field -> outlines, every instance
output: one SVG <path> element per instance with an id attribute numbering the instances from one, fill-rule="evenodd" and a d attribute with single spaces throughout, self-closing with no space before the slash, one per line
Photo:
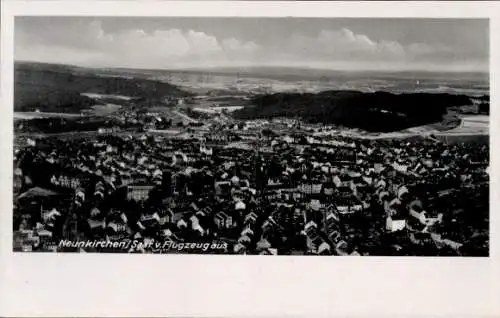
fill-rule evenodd
<path id="1" fill-rule="evenodd" d="M 230 113 L 234 111 L 242 109 L 245 106 L 220 106 L 216 107 L 197 107 L 193 108 L 193 111 L 211 114 L 216 114 L 224 112 L 224 111 Z"/>
<path id="2" fill-rule="evenodd" d="M 177 71 L 179 70 L 151 70 L 123 69 L 111 71 L 116 75 L 123 74 L 169 82 L 195 94 L 205 94 L 211 91 L 218 92 L 218 94 L 241 94 L 247 92 L 263 93 L 280 92 L 309 92 L 313 93 L 328 90 L 359 90 L 364 92 L 385 91 L 398 93 L 407 92 L 449 93 L 453 94 L 482 95 L 489 95 L 488 74 L 484 73 L 453 73 L 415 72 L 347 72 L 306 68 L 280 67 L 256 67 L 252 68 L 220 68 Z"/>
<path id="3" fill-rule="evenodd" d="M 92 106 L 93 112 L 95 115 L 100 116 L 105 116 L 114 113 L 122 108 L 122 106 L 114 104 L 107 104 L 105 105 L 98 105 Z"/>
<path id="4" fill-rule="evenodd" d="M 14 120 L 34 119 L 37 118 L 71 118 L 80 117 L 80 114 L 62 113 L 40 112 L 14 112 Z"/>
<path id="5" fill-rule="evenodd" d="M 475 142 L 484 143 L 489 143 L 489 116 L 477 115 L 469 115 L 467 116 L 461 116 L 461 124 L 457 128 L 437 134 L 435 136 L 449 143 Z"/>

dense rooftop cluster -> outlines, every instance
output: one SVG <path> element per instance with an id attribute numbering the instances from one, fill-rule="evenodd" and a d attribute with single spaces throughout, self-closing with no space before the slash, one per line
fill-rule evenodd
<path id="1" fill-rule="evenodd" d="M 325 134 L 321 135 L 304 132 L 285 124 L 283 129 L 257 121 L 247 121 L 245 125 L 192 127 L 182 132 L 165 134 L 117 132 L 101 133 L 98 137 L 48 138 L 27 141 L 29 145 L 16 149 L 14 178 L 15 198 L 14 215 L 15 249 L 61 250 L 56 242 L 62 239 L 79 240 L 133 240 L 143 242 L 200 243 L 197 248 L 181 251 L 199 253 L 361 255 L 488 255 L 488 182 L 489 148 L 487 144 L 446 144 L 433 139 L 395 140 L 364 140 Z M 160 252 L 153 247 L 130 247 L 126 252 Z M 62 250 L 75 250 L 97 251 L 94 247 L 66 247 Z M 201 250 L 201 243 L 215 243 L 220 248 Z M 110 252 L 123 250 L 108 248 Z"/>

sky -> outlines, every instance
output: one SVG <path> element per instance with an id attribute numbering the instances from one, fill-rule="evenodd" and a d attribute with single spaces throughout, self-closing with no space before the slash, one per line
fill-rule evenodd
<path id="1" fill-rule="evenodd" d="M 304 67 L 336 70 L 425 71 L 489 71 L 489 21 L 484 19 L 417 19 L 413 18 L 385 19 L 359 18 L 236 18 L 162 17 L 44 17 L 15 17 L 15 60 L 69 64 L 92 67 L 116 67 L 162 69 L 177 69 L 254 66 Z"/>

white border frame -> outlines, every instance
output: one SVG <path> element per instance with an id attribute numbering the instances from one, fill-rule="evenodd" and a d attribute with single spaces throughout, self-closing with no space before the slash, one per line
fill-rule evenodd
<path id="1" fill-rule="evenodd" d="M 393 316 L 398 317 L 419 316 L 475 317 L 500 316 L 499 217 L 496 208 L 499 202 L 499 160 L 491 160 L 490 258 L 334 257 L 287 257 L 162 255 L 44 254 L 12 254 L 12 155 L 13 125 L 12 117 L 13 39 L 13 17 L 18 15 L 145 16 L 336 17 L 389 17 L 490 18 L 491 123 L 499 122 L 498 99 L 500 84 L 497 77 L 500 63 L 500 3 L 492 2 L 339 2 L 284 2 L 132 1 L 7 1 L 1 2 L 1 93 L 2 103 L 0 120 L 1 148 L 0 217 L 0 316 L 7 316 L 183 316 L 342 316 Z M 492 124 L 491 129 L 491 158 L 498 158 L 498 125 Z"/>

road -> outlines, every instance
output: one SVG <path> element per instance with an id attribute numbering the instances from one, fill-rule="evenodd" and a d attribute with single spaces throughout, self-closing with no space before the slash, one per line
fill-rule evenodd
<path id="1" fill-rule="evenodd" d="M 185 114 L 180 112 L 176 110 L 173 110 L 172 113 L 174 113 L 174 114 L 183 118 L 188 121 L 193 123 L 197 123 L 198 121 L 194 119 L 193 119 Z"/>

